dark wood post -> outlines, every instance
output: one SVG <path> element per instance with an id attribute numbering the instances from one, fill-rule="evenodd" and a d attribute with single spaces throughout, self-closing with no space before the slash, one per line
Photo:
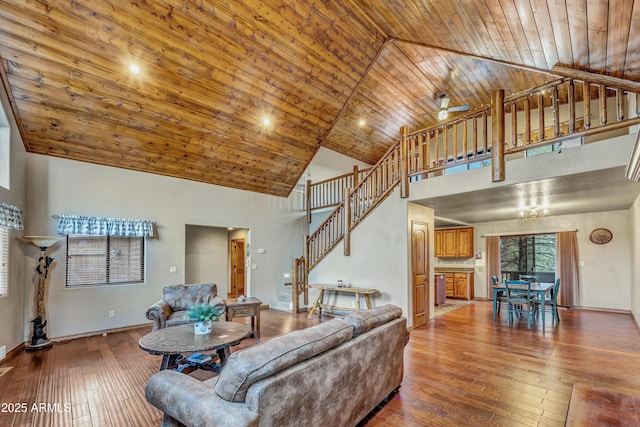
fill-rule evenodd
<path id="1" fill-rule="evenodd" d="M 499 90 L 494 92 L 492 98 L 492 169 L 493 173 L 492 182 L 504 181 L 505 177 L 505 127 L 504 104 L 504 89 Z"/>
<path id="2" fill-rule="evenodd" d="M 405 198 L 409 197 L 409 190 L 408 167 L 408 143 L 407 139 L 408 131 L 408 126 L 402 126 L 400 130 L 400 136 L 401 138 L 400 145 L 400 194 L 401 198 Z"/>
<path id="3" fill-rule="evenodd" d="M 311 180 L 307 180 L 306 183 L 306 205 L 307 221 L 309 224 L 312 222 L 311 203 L 312 198 L 311 197 Z"/>

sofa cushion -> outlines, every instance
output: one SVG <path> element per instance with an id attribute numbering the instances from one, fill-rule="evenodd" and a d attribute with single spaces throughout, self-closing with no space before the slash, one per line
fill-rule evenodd
<path id="1" fill-rule="evenodd" d="M 240 402 L 244 401 L 248 389 L 253 383 L 277 373 L 291 366 L 322 353 L 351 339 L 353 332 L 352 326 L 340 319 L 335 319 L 328 322 L 273 338 L 258 345 L 235 352 L 231 354 L 222 370 L 214 390 L 222 398 L 229 401 Z"/>
<path id="2" fill-rule="evenodd" d="M 171 307 L 173 311 L 187 310 L 194 305 L 208 304 L 211 305 L 213 300 L 217 294 L 217 284 L 189 284 L 187 285 L 180 285 L 168 286 L 163 288 L 163 299 Z"/>
<path id="3" fill-rule="evenodd" d="M 401 308 L 391 304 L 387 304 L 385 305 L 368 310 L 358 310 L 344 317 L 343 320 L 349 323 L 353 326 L 353 337 L 363 334 L 374 328 L 402 316 L 402 310 Z"/>

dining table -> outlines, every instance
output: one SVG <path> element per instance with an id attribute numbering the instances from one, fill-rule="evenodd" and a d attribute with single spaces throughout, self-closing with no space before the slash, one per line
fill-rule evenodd
<path id="1" fill-rule="evenodd" d="M 545 298 L 545 294 L 553 288 L 554 284 L 553 282 L 548 283 L 546 282 L 531 282 L 531 292 L 537 295 L 542 302 Z M 495 322 L 497 315 L 497 300 L 499 292 L 506 292 L 506 287 L 504 282 L 500 282 L 496 285 L 493 285 L 493 318 Z M 513 284 L 515 285 L 510 285 L 510 289 L 521 289 L 526 290 L 528 286 L 524 285 L 517 285 Z M 543 304 L 542 309 L 542 322 L 543 328 L 545 323 L 545 308 Z"/>

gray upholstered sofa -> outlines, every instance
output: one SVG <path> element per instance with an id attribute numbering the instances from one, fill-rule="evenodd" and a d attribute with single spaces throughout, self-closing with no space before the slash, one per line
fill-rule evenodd
<path id="1" fill-rule="evenodd" d="M 333 319 L 306 329 L 295 331 L 266 341 L 254 346 L 232 353 L 219 376 L 203 381 L 169 369 L 153 374 L 145 388 L 146 400 L 165 413 L 162 426 L 294 426 L 311 425 L 351 426 L 358 423 L 382 401 L 400 386 L 403 376 L 403 352 L 409 336 L 401 308 L 391 305 L 387 305 L 369 310 L 356 311 L 340 319 Z"/>
<path id="2" fill-rule="evenodd" d="M 145 314 L 148 319 L 154 321 L 153 330 L 159 329 L 180 324 L 188 323 L 189 321 L 184 319 L 185 314 L 191 306 L 205 304 L 219 306 L 223 309 L 223 319 L 224 315 L 225 304 L 223 299 L 217 295 L 217 284 L 183 284 L 181 285 L 167 286 L 163 288 L 163 295 L 161 299 L 148 308 Z"/>

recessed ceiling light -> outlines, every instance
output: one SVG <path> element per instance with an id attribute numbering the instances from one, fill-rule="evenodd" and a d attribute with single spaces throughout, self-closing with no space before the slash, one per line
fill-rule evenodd
<path id="1" fill-rule="evenodd" d="M 364 119 L 360 119 L 359 124 L 360 127 L 364 127 L 366 123 Z"/>
<path id="2" fill-rule="evenodd" d="M 271 120 L 267 117 L 266 116 L 263 120 L 263 125 L 266 126 L 270 126 L 271 124 Z"/>
<path id="3" fill-rule="evenodd" d="M 134 74 L 139 74 L 140 72 L 140 68 L 139 66 L 135 64 L 131 64 L 129 67 L 130 72 Z"/>

